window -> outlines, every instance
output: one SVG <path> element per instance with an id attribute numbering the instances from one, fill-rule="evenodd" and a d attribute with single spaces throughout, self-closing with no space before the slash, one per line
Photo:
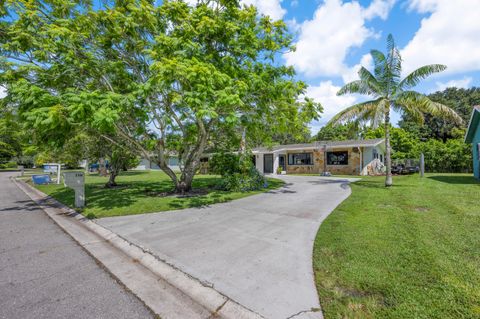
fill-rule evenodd
<path id="1" fill-rule="evenodd" d="M 178 164 L 178 157 L 171 157 L 169 158 L 168 159 L 168 166 L 178 166 L 179 162 Z"/>
<path id="2" fill-rule="evenodd" d="M 327 152 L 327 165 L 348 165 L 348 151 L 338 151 L 336 152 Z"/>
<path id="3" fill-rule="evenodd" d="M 288 154 L 288 165 L 313 165 L 313 159 L 312 153 L 296 153 L 292 154 Z"/>

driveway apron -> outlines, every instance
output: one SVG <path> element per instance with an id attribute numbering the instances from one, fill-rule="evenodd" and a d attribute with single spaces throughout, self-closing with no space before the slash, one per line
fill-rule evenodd
<path id="1" fill-rule="evenodd" d="M 207 207 L 157 213 L 98 219 L 99 224 L 117 233 L 128 240 L 150 251 L 161 259 L 209 285 L 237 302 L 267 318 L 286 318 L 320 307 L 313 276 L 312 263 L 312 254 L 314 239 L 321 223 L 335 207 L 350 195 L 348 180 L 329 177 L 305 176 L 282 176 L 286 184 L 279 189 L 222 204 L 218 204 Z"/>

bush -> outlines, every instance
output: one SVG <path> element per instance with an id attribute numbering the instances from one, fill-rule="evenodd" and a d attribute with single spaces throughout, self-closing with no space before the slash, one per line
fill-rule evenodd
<path id="1" fill-rule="evenodd" d="M 423 152 L 425 157 L 425 167 L 427 172 L 448 172 L 453 173 L 468 172 L 472 172 L 472 156 L 471 145 L 464 143 L 463 139 L 450 139 L 444 143 L 438 140 L 431 139 L 419 144 L 419 152 Z"/>
<path id="2" fill-rule="evenodd" d="M 209 161 L 209 170 L 211 173 L 223 176 L 231 175 L 236 173 L 240 173 L 241 169 L 240 168 L 240 158 L 238 155 L 229 153 L 219 153 L 214 155 Z"/>
<path id="3" fill-rule="evenodd" d="M 223 177 L 221 185 L 222 189 L 229 191 L 241 192 L 258 190 L 264 188 L 268 186 L 266 179 L 252 166 L 247 173 L 236 173 Z"/>
<path id="4" fill-rule="evenodd" d="M 0 169 L 16 169 L 18 166 L 16 162 L 12 161 L 6 163 L 0 164 Z"/>
<path id="5" fill-rule="evenodd" d="M 209 166 L 211 173 L 222 175 L 222 181 L 220 185 L 220 188 L 227 191 L 249 191 L 258 190 L 267 187 L 267 182 L 263 175 L 258 172 L 250 159 L 250 156 L 240 156 L 233 154 L 224 153 L 220 154 L 215 154 L 209 162 Z"/>

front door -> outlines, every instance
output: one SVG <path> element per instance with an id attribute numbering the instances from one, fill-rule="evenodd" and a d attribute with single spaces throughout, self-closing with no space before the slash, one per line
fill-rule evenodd
<path id="1" fill-rule="evenodd" d="M 273 154 L 264 154 L 264 173 L 267 174 L 272 174 L 273 172 Z"/>
<path id="2" fill-rule="evenodd" d="M 282 171 L 286 171 L 286 164 L 285 155 L 279 155 L 279 165 L 282 169 Z"/>

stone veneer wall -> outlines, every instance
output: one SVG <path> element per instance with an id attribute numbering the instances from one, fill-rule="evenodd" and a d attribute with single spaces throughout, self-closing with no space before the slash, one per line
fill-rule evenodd
<path id="1" fill-rule="evenodd" d="M 291 151 L 287 152 L 287 174 L 297 174 L 322 173 L 324 169 L 324 160 L 325 156 L 323 151 L 317 150 L 306 150 L 304 151 Z M 327 165 L 327 171 L 333 174 L 355 175 L 359 175 L 361 171 L 360 164 L 360 152 L 354 152 L 352 148 L 338 148 L 333 151 L 348 151 L 348 165 Z M 313 153 L 313 165 L 288 165 L 288 155 L 293 153 Z"/>

